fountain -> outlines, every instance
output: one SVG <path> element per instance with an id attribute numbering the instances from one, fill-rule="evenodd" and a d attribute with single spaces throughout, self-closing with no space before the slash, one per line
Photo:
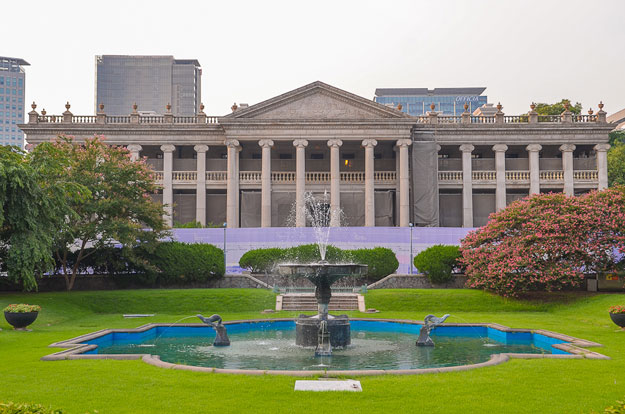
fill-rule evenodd
<path id="1" fill-rule="evenodd" d="M 424 323 L 421 329 L 420 328 L 420 333 L 416 343 L 417 346 L 434 346 L 434 342 L 429 335 L 432 330 L 443 323 L 450 315 L 446 314 L 442 317 L 436 317 L 432 314 L 428 314 L 424 319 Z"/>
<path id="2" fill-rule="evenodd" d="M 278 271 L 282 276 L 303 277 L 309 280 L 315 287 L 315 297 L 317 301 L 318 312 L 315 316 L 300 315 L 296 321 L 296 344 L 302 346 L 316 346 L 315 356 L 331 356 L 333 347 L 345 347 L 351 343 L 349 318 L 345 315 L 331 316 L 328 311 L 332 294 L 331 289 L 332 284 L 342 278 L 350 276 L 364 276 L 367 272 L 367 265 L 348 263 L 329 263 L 325 260 L 329 237 L 331 213 L 339 216 L 340 212 L 331 212 L 325 199 L 317 199 L 308 192 L 305 196 L 305 208 L 307 220 L 314 229 L 317 244 L 319 249 L 321 260 L 316 263 L 286 263 L 278 265 Z"/>
<path id="3" fill-rule="evenodd" d="M 200 314 L 196 316 L 204 323 L 214 328 L 216 333 L 216 337 L 213 346 L 230 346 L 230 341 L 227 332 L 226 327 L 222 323 L 222 319 L 219 314 L 214 314 L 207 318 Z"/>

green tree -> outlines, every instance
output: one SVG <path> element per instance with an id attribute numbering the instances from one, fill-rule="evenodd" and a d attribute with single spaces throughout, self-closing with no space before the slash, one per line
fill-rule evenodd
<path id="1" fill-rule="evenodd" d="M 129 151 L 125 148 L 106 145 L 101 137 L 86 140 L 82 145 L 75 144 L 70 137 L 60 137 L 51 146 L 53 151 L 60 151 L 69 155 L 71 163 L 65 173 L 68 181 L 81 185 L 90 191 L 90 197 L 72 203 L 71 207 L 75 214 L 75 219 L 67 222 L 57 236 L 55 242 L 55 254 L 65 278 L 67 290 L 72 289 L 82 260 L 101 249 L 115 245 L 126 247 L 134 247 L 140 245 L 149 250 L 154 247 L 158 241 L 166 235 L 162 206 L 151 199 L 150 193 L 154 193 L 156 189 L 151 170 L 145 162 L 131 160 Z M 70 269 L 68 262 L 70 252 L 74 252 L 75 258 Z M 134 249 L 127 249 L 130 256 Z"/>
<path id="2" fill-rule="evenodd" d="M 52 250 L 54 237 L 66 222 L 74 220 L 75 216 L 70 204 L 79 201 L 88 195 L 88 190 L 81 186 L 70 182 L 64 178 L 65 171 L 69 168 L 70 158 L 47 142 L 31 154 L 26 154 L 16 147 L 0 146 L 0 267 L 7 272 L 10 280 L 23 285 L 25 290 L 37 289 L 36 276 L 53 269 Z M 46 156 L 41 156 L 45 149 Z"/>
<path id="3" fill-rule="evenodd" d="M 580 114 L 582 109 L 582 105 L 579 101 L 575 105 L 571 105 L 571 101 L 567 99 L 562 99 L 561 101 L 553 104 L 541 103 L 536 103 L 535 111 L 540 115 L 558 115 L 562 114 L 565 110 L 565 103 L 569 103 L 569 110 L 574 114 Z"/>

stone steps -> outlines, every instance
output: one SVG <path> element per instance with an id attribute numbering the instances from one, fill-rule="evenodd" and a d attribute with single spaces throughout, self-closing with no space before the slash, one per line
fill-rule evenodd
<path id="1" fill-rule="evenodd" d="M 283 295 L 278 295 L 276 302 L 276 310 L 301 311 L 317 311 L 317 302 L 313 294 L 285 294 Z M 329 306 L 329 311 L 348 310 L 359 310 L 364 311 L 364 296 L 357 294 L 338 294 L 332 296 Z"/>

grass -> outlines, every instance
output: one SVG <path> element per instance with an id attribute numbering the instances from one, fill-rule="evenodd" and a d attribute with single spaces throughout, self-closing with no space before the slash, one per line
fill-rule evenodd
<path id="1" fill-rule="evenodd" d="M 31 332 L 14 332 L 2 319 L 0 335 L 0 401 L 36 402 L 63 409 L 70 414 L 80 414 L 94 409 L 102 413 L 174 413 L 259 412 L 263 413 L 324 412 L 370 413 L 374 412 L 487 413 L 585 413 L 602 410 L 625 396 L 625 333 L 612 324 L 607 313 L 609 305 L 625 304 L 625 295 L 572 293 L 537 297 L 526 300 L 510 300 L 473 290 L 389 290 L 371 291 L 366 296 L 367 306 L 382 310 L 374 316 L 385 318 L 422 319 L 424 315 L 450 313 L 449 322 L 495 322 L 517 328 L 548 329 L 605 344 L 598 351 L 611 357 L 610 361 L 584 360 L 513 360 L 502 365 L 463 372 L 414 376 L 360 377 L 363 393 L 295 393 L 293 389 L 295 378 L 275 376 L 242 376 L 198 373 L 157 368 L 138 361 L 95 360 L 44 362 L 39 357 L 57 351 L 47 347 L 50 343 L 105 328 L 132 328 L 148 322 L 171 322 L 199 312 L 206 314 L 218 312 L 226 319 L 265 318 L 261 310 L 274 307 L 274 295 L 269 291 L 246 289 L 142 290 L 25 294 L 0 293 L 0 307 L 21 302 L 42 305 L 43 309 Z M 156 313 L 155 317 L 138 320 L 123 319 L 122 313 Z M 276 317 L 292 316 L 293 312 L 271 314 Z M 353 311 L 351 316 L 364 316 Z"/>

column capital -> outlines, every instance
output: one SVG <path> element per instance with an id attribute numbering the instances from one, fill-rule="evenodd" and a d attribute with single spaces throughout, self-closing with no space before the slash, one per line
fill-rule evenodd
<path id="1" fill-rule="evenodd" d="M 165 153 L 171 153 L 175 150 L 175 146 L 171 144 L 165 144 L 160 147 L 161 151 L 162 151 Z"/>
<path id="2" fill-rule="evenodd" d="M 469 144 L 461 144 L 459 148 L 461 152 L 472 152 L 475 148 L 473 145 Z"/>
<path id="3" fill-rule="evenodd" d="M 342 140 L 338 139 L 331 139 L 327 141 L 327 146 L 331 148 L 336 147 L 341 147 L 343 143 Z"/>
<path id="4" fill-rule="evenodd" d="M 598 152 L 607 151 L 611 148 L 611 145 L 609 144 L 598 144 L 594 146 L 593 149 Z"/>
<path id="5" fill-rule="evenodd" d="M 531 145 L 527 145 L 525 149 L 529 152 L 538 152 L 542 150 L 542 145 L 538 144 L 529 144 Z"/>
<path id="6" fill-rule="evenodd" d="M 293 146 L 294 146 L 298 148 L 304 148 L 308 146 L 308 141 L 304 139 L 298 139 L 293 141 Z"/>
<path id="7" fill-rule="evenodd" d="M 373 148 L 374 147 L 377 145 L 377 140 L 373 139 L 366 139 L 362 141 L 361 146 L 366 148 L 369 147 Z"/>
<path id="8" fill-rule="evenodd" d="M 227 147 L 232 148 L 236 148 L 240 146 L 240 144 L 238 140 L 236 139 L 227 139 L 224 141 L 224 145 Z"/>
<path id="9" fill-rule="evenodd" d="M 138 144 L 131 144 L 127 146 L 127 149 L 132 152 L 138 152 L 142 151 L 142 146 Z"/>
<path id="10" fill-rule="evenodd" d="M 400 139 L 396 141 L 396 146 L 401 148 L 402 147 L 406 147 L 406 148 L 412 144 L 412 140 L 410 139 Z"/>
<path id="11" fill-rule="evenodd" d="M 258 142 L 258 145 L 263 148 L 270 148 L 274 146 L 274 141 L 270 139 L 263 139 Z"/>
<path id="12" fill-rule="evenodd" d="M 573 152 L 576 148 L 577 147 L 573 144 L 564 144 L 560 146 L 559 149 L 562 152 Z"/>
<path id="13" fill-rule="evenodd" d="M 208 151 L 209 147 L 206 145 L 196 145 L 195 144 L 194 149 L 197 153 L 204 153 Z"/>
<path id="14" fill-rule="evenodd" d="M 497 144 L 492 147 L 492 149 L 493 151 L 498 152 L 504 152 L 508 150 L 508 146 L 504 144 Z"/>

